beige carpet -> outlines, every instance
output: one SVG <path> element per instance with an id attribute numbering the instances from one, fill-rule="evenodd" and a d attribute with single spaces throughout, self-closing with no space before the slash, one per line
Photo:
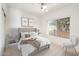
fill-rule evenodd
<path id="1" fill-rule="evenodd" d="M 33 56 L 65 56 L 65 52 L 63 48 L 60 46 L 52 43 L 49 49 L 46 49 L 40 52 Z M 21 51 L 19 51 L 16 45 L 9 47 L 5 49 L 5 51 L 4 56 L 21 56 Z M 66 53 L 67 56 L 76 56 L 76 54 L 74 50 L 75 49 L 68 49 Z"/>

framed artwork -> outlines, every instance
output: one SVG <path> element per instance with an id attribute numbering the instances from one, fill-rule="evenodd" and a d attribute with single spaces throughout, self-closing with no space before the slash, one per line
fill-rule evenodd
<path id="1" fill-rule="evenodd" d="M 34 26 L 34 24 L 33 19 L 29 19 L 29 26 L 32 26 L 30 27 Z"/>
<path id="2" fill-rule="evenodd" d="M 33 27 L 34 25 L 34 20 L 30 18 L 25 17 L 21 17 L 21 27 Z"/>
<path id="3" fill-rule="evenodd" d="M 66 17 L 64 18 L 63 18 L 55 20 L 48 21 L 48 31 L 49 35 L 58 36 L 58 37 L 69 38 L 70 36 L 70 17 Z"/>
<path id="4" fill-rule="evenodd" d="M 25 17 L 21 17 L 21 26 L 23 27 L 27 27 L 28 25 L 28 18 Z"/>

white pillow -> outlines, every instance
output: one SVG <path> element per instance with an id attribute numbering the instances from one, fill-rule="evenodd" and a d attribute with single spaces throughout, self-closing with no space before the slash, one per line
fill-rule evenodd
<path id="1" fill-rule="evenodd" d="M 35 32 L 31 32 L 30 34 L 31 36 L 35 36 L 39 34 Z"/>

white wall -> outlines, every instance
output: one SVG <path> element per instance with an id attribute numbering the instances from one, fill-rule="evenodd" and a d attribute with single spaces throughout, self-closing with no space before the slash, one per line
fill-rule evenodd
<path id="1" fill-rule="evenodd" d="M 35 27 L 39 27 L 38 22 L 37 16 L 36 18 L 35 16 L 30 14 L 27 12 L 25 12 L 19 9 L 13 8 L 9 8 L 8 12 L 7 23 L 7 28 L 20 28 L 21 26 L 21 17 L 24 16 L 28 18 L 33 18 L 34 19 L 36 24 L 35 23 Z"/>
<path id="2" fill-rule="evenodd" d="M 21 27 L 21 21 L 20 23 L 21 19 L 20 21 L 22 14 L 19 10 L 11 8 L 12 9 L 8 9 L 8 12 L 6 24 L 7 26 L 5 27 L 10 28 L 16 28 Z"/>
<path id="3" fill-rule="evenodd" d="M 79 4 L 71 4 L 71 5 L 64 7 L 55 11 L 51 11 L 51 13 L 50 13 L 45 16 L 44 16 L 42 24 L 43 26 L 42 27 L 40 26 L 41 27 L 41 31 L 42 33 L 47 35 L 47 23 L 49 20 L 53 20 L 62 18 L 66 17 L 70 17 L 70 27 L 71 25 L 70 30 L 70 35 L 75 35 L 79 37 L 79 25 L 78 27 L 79 23 Z M 62 45 L 64 43 L 62 42 L 68 41 L 66 39 L 64 40 L 61 38 L 55 38 L 57 39 L 53 38 L 55 39 L 52 38 L 52 40 L 54 43 Z"/>
<path id="4" fill-rule="evenodd" d="M 5 45 L 5 29 L 4 31 L 5 27 L 4 29 L 5 25 L 4 21 L 5 23 L 5 21 L 2 10 L 2 4 L 0 4 L 0 55 L 4 54 L 3 53 L 3 52 Z"/>

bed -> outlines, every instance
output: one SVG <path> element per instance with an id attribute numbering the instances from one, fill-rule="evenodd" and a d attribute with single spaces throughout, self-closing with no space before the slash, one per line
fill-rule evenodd
<path id="1" fill-rule="evenodd" d="M 29 35 L 27 32 L 28 31 L 23 31 L 24 29 L 22 30 L 22 28 L 21 29 L 22 31 L 21 31 L 20 30 L 21 36 L 20 41 L 18 43 L 18 49 L 22 52 L 22 56 L 32 56 L 40 52 L 41 51 L 50 47 L 50 40 L 49 42 L 48 38 L 46 38 L 37 34 L 36 32 L 32 31 L 31 31 Z M 32 28 L 32 30 L 33 30 L 33 29 Z M 25 36 L 25 34 L 26 34 L 26 35 Z"/>

